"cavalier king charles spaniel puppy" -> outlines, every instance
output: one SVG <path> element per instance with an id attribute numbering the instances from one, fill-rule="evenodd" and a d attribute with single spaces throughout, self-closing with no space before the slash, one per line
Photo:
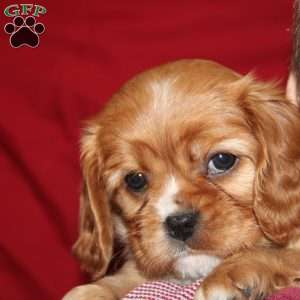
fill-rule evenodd
<path id="1" fill-rule="evenodd" d="M 194 59 L 178 61 L 154 68 L 135 77 L 125 84 L 98 115 L 87 123 L 81 139 L 81 156 L 83 176 L 80 215 L 80 233 L 73 250 L 81 262 L 83 268 L 92 275 L 93 283 L 77 287 L 64 296 L 64 300 L 111 300 L 120 299 L 132 289 L 148 280 L 171 280 L 185 284 L 204 277 L 204 280 L 194 298 L 198 300 L 262 299 L 280 288 L 299 285 L 300 279 L 300 115 L 297 109 L 274 84 L 259 82 L 250 75 L 243 76 L 214 62 Z"/>

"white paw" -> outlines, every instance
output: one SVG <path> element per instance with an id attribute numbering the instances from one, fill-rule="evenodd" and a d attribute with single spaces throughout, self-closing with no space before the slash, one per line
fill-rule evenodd
<path id="1" fill-rule="evenodd" d="M 210 290 L 208 294 L 205 296 L 203 289 L 201 288 L 198 289 L 195 295 L 194 300 L 231 300 L 238 299 L 238 295 L 232 291 L 224 289 L 226 288 L 218 287 L 213 288 L 215 289 Z"/>

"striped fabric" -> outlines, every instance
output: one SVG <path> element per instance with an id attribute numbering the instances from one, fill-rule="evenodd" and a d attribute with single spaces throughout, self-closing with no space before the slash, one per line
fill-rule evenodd
<path id="1" fill-rule="evenodd" d="M 155 281 L 146 283 L 138 287 L 129 293 L 123 300 L 134 300 L 132 299 L 139 300 L 193 300 L 193 295 L 194 297 L 195 292 L 200 285 L 202 280 L 199 280 L 194 283 L 189 285 L 181 285 L 165 281 Z"/>

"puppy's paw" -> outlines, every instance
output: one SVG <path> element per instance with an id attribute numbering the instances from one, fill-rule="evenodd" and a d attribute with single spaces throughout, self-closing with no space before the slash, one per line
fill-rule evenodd
<path id="1" fill-rule="evenodd" d="M 276 277 L 266 266 L 258 264 L 254 262 L 250 262 L 249 264 L 233 264 L 235 263 L 224 264 L 217 267 L 213 273 L 206 278 L 195 295 L 195 300 L 262 300 L 269 295 L 275 290 L 275 285 Z"/>
<path id="2" fill-rule="evenodd" d="M 194 299 L 197 300 L 249 300 L 262 300 L 266 297 L 267 293 L 260 291 L 255 288 L 245 287 L 246 288 L 241 288 L 233 286 L 222 286 L 221 284 L 209 285 L 211 286 L 202 287 L 197 291 Z"/>
<path id="3" fill-rule="evenodd" d="M 63 300 L 116 300 L 115 296 L 113 294 L 108 288 L 101 286 L 93 284 L 87 284 L 85 285 L 77 286 L 67 293 L 62 299 Z"/>

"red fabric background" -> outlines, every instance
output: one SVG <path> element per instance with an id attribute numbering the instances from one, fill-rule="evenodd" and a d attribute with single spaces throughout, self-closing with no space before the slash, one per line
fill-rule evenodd
<path id="1" fill-rule="evenodd" d="M 70 254 L 70 248 L 76 237 L 80 178 L 78 141 L 81 121 L 94 114 L 120 85 L 134 74 L 148 67 L 179 58 L 192 57 L 210 58 L 244 73 L 254 69 L 260 78 L 286 78 L 291 49 L 292 0 L 213 1 L 209 0 L 185 1 L 172 0 L 84 1 L 39 1 L 34 3 L 44 5 L 48 10 L 47 14 L 38 18 L 46 27 L 45 33 L 41 35 L 41 44 L 35 49 L 24 47 L 14 50 L 8 43 L 9 36 L 3 31 L 4 24 L 12 20 L 3 14 L 3 8 L 16 2 L 4 0 L 0 4 L 0 100 L 0 202 L 0 299 L 60 299 L 67 290 L 83 281 L 77 264 Z"/>

